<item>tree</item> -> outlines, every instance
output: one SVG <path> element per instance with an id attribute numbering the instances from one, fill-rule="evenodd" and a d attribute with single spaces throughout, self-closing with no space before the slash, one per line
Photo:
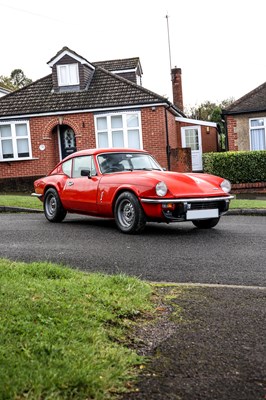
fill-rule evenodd
<path id="1" fill-rule="evenodd" d="M 15 69 L 11 72 L 10 77 L 2 76 L 0 76 L 0 85 L 4 88 L 12 90 L 16 90 L 21 88 L 31 83 L 32 81 L 31 79 L 26 77 L 24 73 L 21 69 Z"/>
<path id="2" fill-rule="evenodd" d="M 220 135 L 220 141 L 221 149 L 225 150 L 226 144 L 225 146 L 225 141 L 226 133 L 224 121 L 222 119 L 222 110 L 227 107 L 234 102 L 234 98 L 229 98 L 224 100 L 217 104 L 209 101 L 202 103 L 198 106 L 191 107 L 190 109 L 186 110 L 187 117 L 193 119 L 213 122 L 217 122 L 217 129 Z"/>
<path id="3" fill-rule="evenodd" d="M 221 121 L 221 117 L 222 109 L 226 108 L 227 107 L 234 102 L 234 98 L 229 98 L 217 104 L 209 101 L 202 103 L 198 106 L 191 107 L 191 108 L 187 110 L 187 114 L 189 118 L 208 121 L 220 123 Z"/>

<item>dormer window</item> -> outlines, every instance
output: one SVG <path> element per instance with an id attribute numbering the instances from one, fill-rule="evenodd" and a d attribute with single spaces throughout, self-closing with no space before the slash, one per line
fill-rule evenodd
<path id="1" fill-rule="evenodd" d="M 74 64 L 61 65 L 57 65 L 57 69 L 58 85 L 61 86 L 68 86 L 79 85 L 79 74 L 78 63 L 74 63 Z"/>

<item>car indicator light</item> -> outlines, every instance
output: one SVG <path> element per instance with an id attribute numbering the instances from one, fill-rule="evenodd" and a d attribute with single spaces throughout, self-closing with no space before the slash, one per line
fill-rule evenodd
<path id="1" fill-rule="evenodd" d="M 173 203 L 166 203 L 162 205 L 162 208 L 170 210 L 174 210 L 175 208 L 175 204 Z"/>

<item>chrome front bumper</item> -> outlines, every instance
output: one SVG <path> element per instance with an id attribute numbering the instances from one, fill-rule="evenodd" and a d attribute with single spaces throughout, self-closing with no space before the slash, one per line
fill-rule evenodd
<path id="1" fill-rule="evenodd" d="M 171 203 L 188 203 L 199 202 L 206 203 L 204 202 L 223 201 L 230 200 L 234 199 L 234 196 L 230 195 L 228 196 L 218 197 L 198 198 L 182 198 L 154 199 L 147 199 L 145 198 L 141 199 L 141 202 L 146 203 L 156 204 Z"/>

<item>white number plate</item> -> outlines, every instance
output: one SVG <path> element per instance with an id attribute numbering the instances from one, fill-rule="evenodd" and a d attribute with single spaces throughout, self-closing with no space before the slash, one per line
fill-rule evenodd
<path id="1" fill-rule="evenodd" d="M 202 219 L 215 218 L 219 217 L 219 214 L 218 209 L 207 209 L 205 210 L 188 210 L 187 213 L 187 220 Z"/>

